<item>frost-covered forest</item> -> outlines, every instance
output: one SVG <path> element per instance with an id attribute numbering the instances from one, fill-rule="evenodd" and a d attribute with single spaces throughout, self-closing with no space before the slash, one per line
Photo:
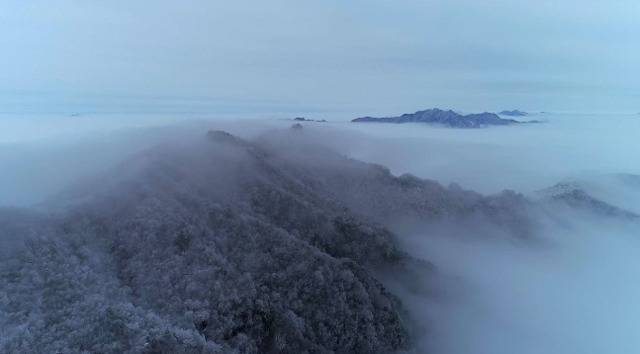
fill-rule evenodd
<path id="1" fill-rule="evenodd" d="M 0 354 L 640 354 L 640 139 L 640 1 L 422 0 L 390 1 L 265 0 L 0 1 Z"/>
<path id="2" fill-rule="evenodd" d="M 455 185 L 445 186 L 409 175 L 394 176 L 385 167 L 350 159 L 317 142 L 312 133 L 299 127 L 269 132 L 249 141 L 218 130 L 175 144 L 161 144 L 135 154 L 108 172 L 85 179 L 34 209 L 5 208 L 0 212 L 3 239 L 12 241 L 0 264 L 0 348 L 7 353 L 225 353 L 386 353 L 414 349 L 425 328 L 394 292 L 414 292 L 437 297 L 426 287 L 417 285 L 412 273 L 436 280 L 438 271 L 425 259 L 419 259 L 399 249 L 400 239 L 408 225 L 423 224 L 476 232 L 478 237 L 490 233 L 516 242 L 535 243 L 540 220 L 531 215 L 547 215 L 550 206 L 604 213 L 609 217 L 637 218 L 633 213 L 617 215 L 618 209 L 576 190 L 556 187 L 543 199 L 534 201 L 511 191 L 487 197 Z"/>

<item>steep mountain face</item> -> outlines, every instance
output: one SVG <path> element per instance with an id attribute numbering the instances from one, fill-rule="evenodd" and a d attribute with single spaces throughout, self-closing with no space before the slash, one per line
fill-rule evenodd
<path id="1" fill-rule="evenodd" d="M 449 127 L 460 128 L 479 128 L 494 125 L 507 125 L 520 123 L 512 119 L 504 119 L 493 113 L 486 112 L 477 114 L 462 115 L 451 110 L 441 110 L 436 108 L 404 114 L 400 116 L 379 118 L 369 117 L 356 118 L 351 122 L 399 123 L 422 123 L 437 124 Z"/>
<path id="2" fill-rule="evenodd" d="M 47 216 L 10 216 L 14 219 L 37 220 L 42 224 L 23 250 L 0 262 L 0 348 L 7 353 L 41 352 L 164 353 L 385 353 L 406 349 L 410 344 L 408 319 L 399 302 L 375 277 L 378 271 L 401 272 L 415 263 L 395 246 L 395 235 L 385 227 L 400 217 L 423 221 L 480 219 L 518 236 L 527 236 L 533 227 L 526 214 L 529 202 L 512 191 L 489 197 L 409 176 L 395 177 L 385 168 L 348 159 L 314 144 L 302 129 L 273 133 L 249 143 L 223 132 L 210 132 L 207 137 L 178 146 L 154 148 L 127 161 L 112 173 L 85 183 L 49 202 Z"/>

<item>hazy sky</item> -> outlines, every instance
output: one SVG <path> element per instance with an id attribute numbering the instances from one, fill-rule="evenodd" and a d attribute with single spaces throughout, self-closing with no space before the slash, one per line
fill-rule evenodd
<path id="1" fill-rule="evenodd" d="M 494 110 L 510 108 L 552 111 L 640 111 L 640 1 L 515 0 L 511 1 L 284 0 L 184 1 L 146 0 L 129 1 L 61 0 L 0 0 L 0 111 L 69 107 L 123 110 L 172 107 L 202 109 L 349 111 L 369 114 L 402 112 L 435 106 L 465 110 Z"/>

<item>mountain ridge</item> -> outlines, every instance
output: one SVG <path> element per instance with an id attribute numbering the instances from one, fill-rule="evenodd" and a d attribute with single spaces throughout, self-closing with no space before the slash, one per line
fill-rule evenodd
<path id="1" fill-rule="evenodd" d="M 433 224 L 459 225 L 465 237 L 484 237 L 483 227 L 522 241 L 534 239 L 537 226 L 530 213 L 536 204 L 512 190 L 489 196 L 409 175 L 396 176 L 383 166 L 357 161 L 318 144 L 304 127 L 270 132 L 249 141 L 222 131 L 211 131 L 183 144 L 162 145 L 140 152 L 106 173 L 47 203 L 48 214 L 40 216 L 23 211 L 0 210 L 0 219 L 10 234 L 27 236 L 26 246 L 0 261 L 0 352 L 22 353 L 36 347 L 48 352 L 161 353 L 394 353 L 409 349 L 414 338 L 411 315 L 378 274 L 382 272 L 395 279 L 410 278 L 406 275 L 418 270 L 423 278 L 438 273 L 427 261 L 413 259 L 400 249 L 394 222 L 400 219 Z M 37 220 L 38 230 L 34 236 L 33 220 Z"/>
<path id="2" fill-rule="evenodd" d="M 463 115 L 451 110 L 443 110 L 436 108 L 410 113 L 406 113 L 399 116 L 391 117 L 385 117 L 377 118 L 368 116 L 354 119 L 350 122 L 363 123 L 395 123 L 399 124 L 406 123 L 421 123 L 436 124 L 454 128 L 481 128 L 491 126 L 501 126 L 525 123 L 512 119 L 501 118 L 497 114 L 487 112 Z"/>

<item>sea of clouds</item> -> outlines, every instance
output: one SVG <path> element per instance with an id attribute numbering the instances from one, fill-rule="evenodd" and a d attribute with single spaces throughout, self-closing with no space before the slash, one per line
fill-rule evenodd
<path id="1" fill-rule="evenodd" d="M 559 211 L 551 218 L 539 219 L 543 226 L 536 236 L 540 242 L 531 243 L 488 235 L 474 236 L 472 229 L 414 227 L 402 232 L 399 242 L 411 255 L 431 261 L 439 271 L 438 280 L 428 273 L 414 281 L 438 287 L 440 296 L 396 290 L 411 314 L 424 329 L 416 333 L 418 351 L 449 354 L 462 353 L 510 354 L 515 353 L 640 353 L 640 338 L 637 334 L 640 317 L 638 274 L 640 270 L 640 228 L 638 223 L 601 217 L 588 213 Z M 307 123 L 308 129 L 334 148 L 351 157 L 388 166 L 394 174 L 409 173 L 446 184 L 453 183 L 488 195 L 510 188 L 535 200 L 540 190 L 561 182 L 574 182 L 596 198 L 640 214 L 640 184 L 634 176 L 640 175 L 640 115 L 545 114 L 534 117 L 546 123 L 479 129 L 451 129 L 424 125 L 354 124 L 345 122 Z M 241 121 L 146 116 L 142 117 L 113 115 L 96 117 L 42 116 L 0 120 L 0 206 L 34 207 L 81 179 L 107 170 L 133 153 L 158 144 L 197 136 L 208 129 L 222 129 L 242 137 L 251 138 L 270 130 L 288 127 L 292 121 L 245 119 Z"/>

